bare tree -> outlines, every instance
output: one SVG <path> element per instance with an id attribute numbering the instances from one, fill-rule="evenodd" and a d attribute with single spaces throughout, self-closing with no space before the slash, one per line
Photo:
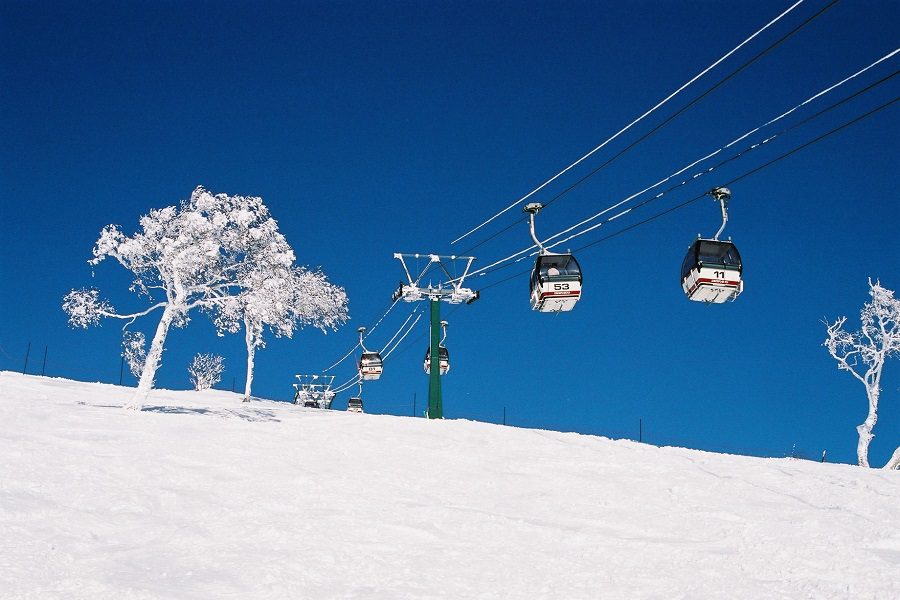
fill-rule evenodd
<path id="1" fill-rule="evenodd" d="M 224 357 L 211 354 L 198 354 L 194 358 L 188 369 L 188 371 L 191 376 L 190 380 L 196 391 L 200 391 L 208 389 L 220 381 L 222 372 L 224 371 Z"/>
<path id="2" fill-rule="evenodd" d="M 857 427 L 859 438 L 857 450 L 859 466 L 869 467 L 868 454 L 869 446 L 874 436 L 872 432 L 877 420 L 878 407 L 881 391 L 881 379 L 884 365 L 887 359 L 900 353 L 900 300 L 894 298 L 894 292 L 881 286 L 879 281 L 873 283 L 870 277 L 869 281 L 871 301 L 864 304 L 860 314 L 861 330 L 852 333 L 843 329 L 847 317 L 841 317 L 833 323 L 826 322 L 828 337 L 823 344 L 838 363 L 838 368 L 849 372 L 865 386 L 869 408 L 866 420 Z M 900 447 L 897 447 L 885 469 L 900 469 Z"/>

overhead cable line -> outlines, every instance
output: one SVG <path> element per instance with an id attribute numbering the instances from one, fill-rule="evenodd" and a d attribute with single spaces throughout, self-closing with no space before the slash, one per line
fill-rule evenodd
<path id="1" fill-rule="evenodd" d="M 394 335 L 385 345 L 379 353 L 382 354 L 388 349 L 412 317 L 419 311 L 420 306 L 418 304 L 414 306 L 412 311 L 405 321 L 400 327 Z M 382 358 L 386 358 L 386 354 L 385 356 Z"/>
<path id="2" fill-rule="evenodd" d="M 430 332 L 426 330 L 426 331 L 421 334 L 404 347 L 399 353 L 398 356 L 403 354 L 418 343 L 424 337 Z M 457 304 L 451 309 L 445 317 L 448 318 L 453 315 L 454 312 L 459 309 L 463 305 Z"/>
<path id="3" fill-rule="evenodd" d="M 664 99 L 595 148 L 561 171 L 527 194 L 487 220 L 451 242 L 453 244 L 465 238 L 524 201 L 588 158 L 636 124 L 655 111 L 697 80 L 729 57 L 764 31 L 774 24 L 801 4 L 804 0 L 799 0 L 790 7 L 742 42 L 680 87 Z M 829 7 L 835 3 L 840 0 L 833 0 Z"/>
<path id="4" fill-rule="evenodd" d="M 723 184 L 722 187 L 727 187 L 800 151 L 900 101 L 900 96 L 893 99 L 846 123 L 819 136 L 814 139 L 751 170 Z M 597 240 L 575 249 L 574 251 L 578 252 L 605 241 L 650 222 L 706 197 L 709 193 L 702 194 L 683 202 L 664 211 Z M 494 287 L 524 274 L 530 273 L 531 269 L 517 273 L 481 288 L 481 291 Z M 642 206 L 658 198 L 658 196 L 637 205 Z M 737 157 L 733 157 L 724 162 L 729 162 Z M 495 270 L 509 265 L 504 265 Z"/>
<path id="5" fill-rule="evenodd" d="M 356 349 L 360 347 L 361 342 L 357 342 L 343 357 L 333 364 L 323 370 L 322 373 L 325 373 L 338 365 L 351 356 Z M 397 302 L 391 302 L 389 307 L 377 321 L 374 326 L 368 327 L 368 332 L 364 338 L 368 338 L 371 334 L 391 311 Z"/>
<path id="6" fill-rule="evenodd" d="M 416 325 L 424 314 L 420 312 L 416 319 L 408 329 L 403 335 L 397 342 L 392 349 L 387 352 L 384 356 L 384 359 L 387 359 L 390 355 L 400 344 L 410 332 L 414 329 Z"/>
<path id="7" fill-rule="evenodd" d="M 755 128 L 709 154 L 693 162 L 653 185 L 586 219 L 548 238 L 545 243 L 552 240 L 594 220 L 640 195 L 657 187 L 702 162 L 716 155 L 770 125 L 786 117 L 809 103 L 833 90 L 900 52 L 899 48 L 852 75 L 818 93 L 782 114 Z M 762 142 L 751 147 L 729 160 L 736 158 L 742 154 L 774 139 L 779 136 L 800 126 L 838 106 L 870 90 L 897 75 L 897 71 L 813 115 L 767 138 Z M 553 243 L 547 247 L 553 247 L 571 239 L 576 236 L 570 237 Z M 719 167 L 725 163 L 720 163 L 709 171 Z M 615 218 L 625 213 L 619 213 Z M 587 229 L 583 233 L 591 230 Z"/>
<path id="8" fill-rule="evenodd" d="M 758 54 L 696 98 L 683 107 L 645 134 L 569 187 L 558 194 L 543 205 L 545 208 L 591 177 L 602 169 L 633 148 L 677 117 L 698 102 L 779 45 L 833 6 L 841 0 L 833 0 L 829 4 L 816 13 Z"/>
<path id="9" fill-rule="evenodd" d="M 358 373 L 351 378 L 351 379 L 344 383 L 332 389 L 335 394 L 342 392 L 356 384 L 359 383 L 361 377 Z"/>
<path id="10" fill-rule="evenodd" d="M 547 238 L 545 244 L 594 220 L 668 181 L 700 163 L 718 154 L 766 127 L 771 125 L 862 74 L 884 61 L 900 53 L 900 47 L 853 74 L 812 96 L 789 110 L 740 136 L 727 144 L 701 158 L 696 160 L 654 184 L 624 199 L 570 227 Z M 709 169 L 707 173 L 773 139 L 870 90 L 895 76 L 897 71 L 890 75 L 815 114 L 751 147 L 728 160 Z M 471 275 L 481 275 L 506 262 L 533 250 L 536 246 L 532 245 L 526 248 L 475 271 Z M 592 230 L 629 212 L 636 206 L 619 213 L 608 219 L 581 232 L 546 246 L 551 248 Z M 655 200 L 676 188 L 688 183 L 686 181 L 661 193 L 650 200 Z M 704 173 L 693 176 L 696 178 Z"/>

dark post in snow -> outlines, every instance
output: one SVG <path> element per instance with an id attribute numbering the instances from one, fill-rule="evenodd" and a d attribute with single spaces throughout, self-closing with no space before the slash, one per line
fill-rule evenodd
<path id="1" fill-rule="evenodd" d="M 23 375 L 26 373 L 28 360 L 30 352 L 30 350 L 31 342 L 29 341 L 27 349 L 26 354 L 23 370 Z"/>
<path id="2" fill-rule="evenodd" d="M 45 352 L 42 365 L 41 376 L 43 377 L 45 372 L 46 362 L 48 350 L 48 345 L 45 345 Z"/>
<path id="3" fill-rule="evenodd" d="M 823 450 L 821 462 L 824 463 L 826 459 L 826 454 L 827 450 Z"/>
<path id="4" fill-rule="evenodd" d="M 121 386 L 123 383 L 124 362 L 124 353 L 122 354 L 120 365 L 120 378 L 119 385 Z"/>

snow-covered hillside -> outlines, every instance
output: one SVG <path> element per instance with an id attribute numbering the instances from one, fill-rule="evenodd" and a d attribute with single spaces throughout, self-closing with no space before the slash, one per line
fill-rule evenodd
<path id="1" fill-rule="evenodd" d="M 754 459 L 555 432 L 518 429 L 465 421 L 438 421 L 315 410 L 272 401 L 242 404 L 233 393 L 153 391 L 143 412 L 120 409 L 134 389 L 1 372 L 0 389 L 0 598 L 385 598 L 661 598 L 900 598 L 900 473 L 785 459 Z"/>

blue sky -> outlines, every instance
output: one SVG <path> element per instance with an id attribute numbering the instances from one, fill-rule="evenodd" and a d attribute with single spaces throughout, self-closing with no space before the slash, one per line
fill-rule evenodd
<path id="1" fill-rule="evenodd" d="M 381 316 L 403 274 L 393 252 L 459 253 L 522 217 L 518 207 L 458 245 L 449 242 L 532 190 L 649 109 L 788 7 L 789 2 L 438 2 L 5 2 L 0 5 L 0 231 L 4 293 L 0 297 L 0 369 L 21 370 L 30 341 L 29 373 L 38 373 L 47 347 L 47 375 L 118 383 L 120 328 L 114 321 L 88 331 L 69 329 L 59 303 L 69 289 L 95 285 L 123 311 L 145 306 L 127 292 L 127 271 L 107 261 L 92 273 L 86 261 L 103 225 L 114 223 L 133 233 L 141 214 L 185 199 L 198 184 L 220 193 L 262 196 L 303 265 L 318 266 L 348 291 L 352 320 L 336 334 L 304 329 L 291 340 L 273 340 L 258 354 L 254 393 L 267 398 L 290 398 L 294 374 L 319 372 L 354 346 L 357 328 Z M 506 421 L 514 424 L 636 438 L 640 419 L 648 442 L 776 456 L 793 451 L 854 463 L 857 424 L 865 418 L 864 388 L 826 354 L 822 318 L 848 314 L 855 329 L 871 275 L 893 290 L 900 288 L 897 202 L 900 122 L 896 104 L 732 185 L 726 235 L 733 238 L 744 258 L 745 293 L 733 304 L 708 307 L 686 300 L 677 281 L 683 254 L 696 234 L 713 235 L 721 222 L 716 204 L 704 199 L 576 254 L 585 272 L 584 297 L 570 314 L 551 316 L 529 311 L 526 275 L 487 287 L 523 270 L 524 262 L 470 282 L 483 299 L 449 314 L 452 372 L 444 378 L 445 416 Z M 546 237 L 629 196 L 900 47 L 896 2 L 843 0 L 538 215 L 538 235 Z M 896 78 L 639 210 L 572 242 L 573 250 L 727 182 L 895 98 L 900 87 Z M 546 203 L 827 5 L 809 0 L 638 125 L 533 198 Z M 414 395 L 421 411 L 428 393 L 421 361 L 427 343 L 424 317 L 363 395 L 368 413 L 412 414 Z M 227 357 L 221 388 L 243 387 L 245 357 L 241 335 L 220 339 L 199 312 L 187 329 L 172 331 L 157 382 L 161 387 L 188 388 L 187 364 L 196 352 L 216 352 Z M 885 369 L 883 400 L 870 459 L 882 464 L 900 441 L 900 365 L 896 360 Z M 472 251 L 482 266 L 529 246 L 527 227 L 522 222 Z M 896 56 L 784 122 L 792 124 L 897 71 Z M 396 306 L 368 345 L 384 345 L 413 308 Z M 334 369 L 339 382 L 352 376 L 351 360 Z"/>

